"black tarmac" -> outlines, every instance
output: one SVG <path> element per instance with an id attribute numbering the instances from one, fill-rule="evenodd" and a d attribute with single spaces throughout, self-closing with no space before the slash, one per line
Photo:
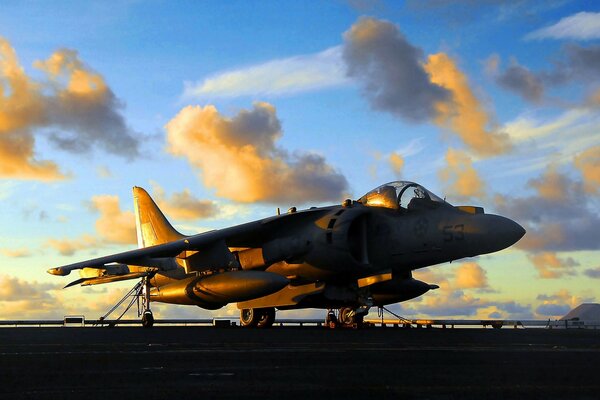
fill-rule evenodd
<path id="1" fill-rule="evenodd" d="M 374 328 L 359 330 L 332 330 L 314 327 L 277 327 L 267 330 L 201 327 L 155 327 L 151 329 L 132 328 L 0 328 L 0 399 L 99 399 L 254 398 L 303 399 L 323 398 L 466 399 L 509 398 L 546 399 L 598 399 L 600 395 L 600 330 L 492 329 L 426 329 Z"/>

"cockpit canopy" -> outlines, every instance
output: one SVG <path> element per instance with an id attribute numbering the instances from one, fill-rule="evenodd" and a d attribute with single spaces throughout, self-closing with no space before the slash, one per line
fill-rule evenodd
<path id="1" fill-rule="evenodd" d="M 361 197 L 358 201 L 366 206 L 387 208 L 408 211 L 437 208 L 444 205 L 450 205 L 443 200 L 417 183 L 406 181 L 395 181 L 380 186 Z"/>

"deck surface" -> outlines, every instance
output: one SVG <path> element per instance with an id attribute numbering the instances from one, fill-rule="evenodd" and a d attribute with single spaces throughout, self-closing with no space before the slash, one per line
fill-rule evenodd
<path id="1" fill-rule="evenodd" d="M 374 328 L 359 330 L 332 330 L 314 327 L 278 327 L 267 330 L 251 330 L 238 328 L 185 327 L 156 327 L 149 330 L 138 328 L 0 328 L 0 398 L 20 399 L 59 398 L 111 399 L 122 398 L 246 398 L 396 398 L 456 399 L 509 398 L 545 399 L 551 398 L 596 399 L 600 391 L 600 330 L 494 329 L 424 329 Z"/>

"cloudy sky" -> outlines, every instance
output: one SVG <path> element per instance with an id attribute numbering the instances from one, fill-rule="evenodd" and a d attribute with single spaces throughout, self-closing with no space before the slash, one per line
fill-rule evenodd
<path id="1" fill-rule="evenodd" d="M 177 2 L 158 1 L 86 2 L 10 1 L 0 3 L 0 318 L 60 318 L 66 314 L 102 315 L 134 282 L 61 290 L 73 277 L 58 278 L 45 273 L 48 268 L 133 248 L 136 242 L 131 187 L 146 187 L 178 229 L 189 234 L 271 216 L 278 207 L 325 205 L 356 197 L 383 183 L 400 179 L 417 181 L 455 205 L 477 205 L 519 221 L 529 232 L 515 247 L 498 253 L 421 270 L 415 276 L 442 288 L 392 308 L 406 317 L 491 318 L 555 318 L 582 302 L 600 302 L 600 5 L 586 1 L 395 1 L 339 0 L 324 2 L 235 1 Z M 156 306 L 157 317 L 206 317 L 211 313 L 192 306 Z M 231 305 L 213 314 L 237 314 Z M 310 315 L 299 311 L 288 316 Z"/>

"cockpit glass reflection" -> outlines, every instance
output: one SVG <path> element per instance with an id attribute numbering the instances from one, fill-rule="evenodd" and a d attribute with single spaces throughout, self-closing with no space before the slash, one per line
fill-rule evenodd
<path id="1" fill-rule="evenodd" d="M 358 201 L 365 205 L 373 207 L 380 207 L 408 211 L 436 208 L 447 203 L 443 200 L 417 183 L 406 181 L 395 181 L 380 186 L 361 197 Z"/>

